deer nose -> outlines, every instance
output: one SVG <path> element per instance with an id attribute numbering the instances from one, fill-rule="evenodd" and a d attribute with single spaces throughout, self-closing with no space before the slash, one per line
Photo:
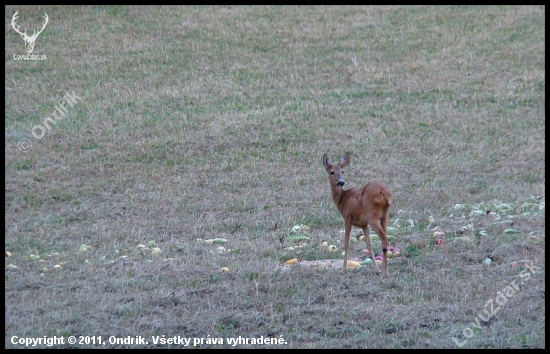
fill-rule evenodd
<path id="1" fill-rule="evenodd" d="M 338 181 L 338 186 L 342 187 L 345 183 L 343 180 Z"/>

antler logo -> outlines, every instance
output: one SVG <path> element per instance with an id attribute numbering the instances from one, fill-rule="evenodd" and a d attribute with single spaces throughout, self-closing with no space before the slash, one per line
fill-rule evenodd
<path id="1" fill-rule="evenodd" d="M 30 54 L 34 51 L 35 42 L 40 33 L 44 30 L 47 24 L 49 19 L 47 14 L 45 12 L 45 16 L 43 16 L 45 20 L 45 22 L 42 28 L 37 33 L 35 29 L 34 31 L 33 29 L 33 34 L 32 36 L 28 36 L 25 29 L 25 32 L 21 32 L 19 29 L 20 25 L 16 27 L 16 21 L 18 17 L 18 11 L 15 11 L 17 12 L 13 15 L 11 24 L 14 30 L 21 35 L 25 43 L 26 50 L 28 54 Z"/>

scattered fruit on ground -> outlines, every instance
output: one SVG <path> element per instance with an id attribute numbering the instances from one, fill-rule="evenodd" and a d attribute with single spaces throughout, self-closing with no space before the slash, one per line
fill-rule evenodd
<path id="1" fill-rule="evenodd" d="M 210 244 L 226 243 L 227 241 L 227 239 L 223 238 L 216 238 L 214 239 L 210 239 L 204 240 L 205 243 Z"/>
<path id="2" fill-rule="evenodd" d="M 291 242 L 298 242 L 310 239 L 307 236 L 303 235 L 293 235 L 291 236 L 287 236 L 285 239 L 286 241 Z"/>

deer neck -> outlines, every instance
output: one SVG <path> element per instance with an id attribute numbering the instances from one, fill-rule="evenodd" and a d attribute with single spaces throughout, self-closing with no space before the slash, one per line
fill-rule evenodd
<path id="1" fill-rule="evenodd" d="M 333 201 L 339 210 L 340 210 L 340 204 L 343 198 L 345 192 L 342 187 L 334 185 L 331 185 L 331 193 Z"/>

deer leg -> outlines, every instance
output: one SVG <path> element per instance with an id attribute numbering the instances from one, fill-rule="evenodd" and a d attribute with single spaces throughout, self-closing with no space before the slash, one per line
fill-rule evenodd
<path id="1" fill-rule="evenodd" d="M 383 215 L 381 219 L 381 224 L 382 228 L 386 234 L 387 232 L 387 225 L 389 217 L 389 208 Z"/>
<path id="2" fill-rule="evenodd" d="M 370 237 L 370 233 L 368 223 L 363 229 L 364 234 L 367 244 L 367 248 L 369 251 L 369 257 L 372 259 L 375 272 L 380 273 L 380 270 L 377 264 L 376 265 L 375 257 L 372 246 Z"/>
<path id="3" fill-rule="evenodd" d="M 387 249 L 389 245 L 387 235 L 385 231 L 382 227 L 380 220 L 377 220 L 373 223 L 371 223 L 371 226 L 378 235 L 380 239 L 382 244 L 383 256 L 383 274 L 384 276 L 388 276 L 387 264 L 388 262 L 387 253 Z"/>
<path id="4" fill-rule="evenodd" d="M 389 218 L 389 209 L 387 209 L 384 213 L 381 219 L 381 225 L 385 235 L 386 235 L 385 239 L 386 243 L 386 246 L 383 247 L 386 249 L 387 249 L 389 245 L 389 241 L 387 238 L 387 225 Z M 385 251 L 384 254 L 384 261 L 387 262 L 387 255 Z M 387 277 L 387 265 L 384 265 L 384 266 L 386 270 L 385 274 Z"/>
<path id="5" fill-rule="evenodd" d="M 350 238 L 351 229 L 352 225 L 351 226 L 351 221 L 347 220 L 345 220 L 345 233 L 344 246 L 345 250 L 344 259 L 343 271 L 345 275 L 347 272 L 347 267 L 349 250 Z"/>

